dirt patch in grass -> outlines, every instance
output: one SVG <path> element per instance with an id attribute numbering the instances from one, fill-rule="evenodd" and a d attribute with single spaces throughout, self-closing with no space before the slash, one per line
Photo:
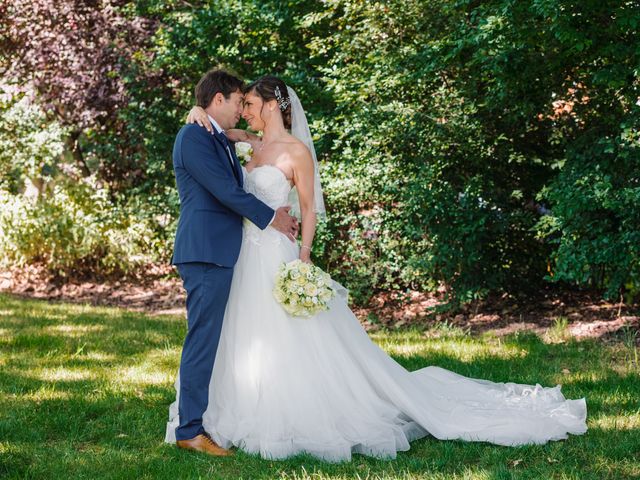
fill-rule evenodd
<path id="1" fill-rule="evenodd" d="M 631 329 L 637 332 L 640 328 L 640 306 L 606 301 L 599 294 L 592 292 L 564 290 L 551 286 L 534 297 L 516 298 L 507 294 L 490 296 L 485 300 L 471 303 L 455 311 L 437 313 L 438 308 L 443 305 L 442 299 L 431 293 L 418 292 L 382 293 L 373 298 L 368 306 L 355 308 L 356 313 L 367 328 L 374 329 L 382 327 L 393 328 L 414 324 L 428 325 L 445 322 L 452 326 L 468 329 L 472 333 L 491 331 L 499 335 L 504 335 L 524 330 L 542 334 L 551 328 L 565 328 L 570 336 L 581 338 L 614 338 L 620 330 Z M 640 335 L 635 336 L 640 342 Z"/>
<path id="2" fill-rule="evenodd" d="M 182 314 L 184 310 L 185 295 L 180 279 L 170 265 L 150 266 L 145 274 L 137 277 L 129 277 L 95 280 L 91 279 L 75 280 L 55 279 L 48 275 L 44 269 L 35 266 L 0 272 L 0 291 L 13 294 L 21 297 L 95 305 L 120 307 L 153 314 Z"/>
<path id="3" fill-rule="evenodd" d="M 581 338 L 591 337 L 615 340 L 622 330 L 628 338 L 630 330 L 636 342 L 640 342 L 640 305 L 630 305 L 603 300 L 597 293 L 580 291 L 567 291 L 550 286 L 535 297 L 517 298 L 507 295 L 494 295 L 480 302 L 471 303 L 453 312 L 437 312 L 444 302 L 438 294 L 413 291 L 405 292 L 384 292 L 374 296 L 367 305 L 354 308 L 354 312 L 368 331 L 383 328 L 395 329 L 410 326 L 425 327 L 445 322 L 452 326 L 468 329 L 472 333 L 491 331 L 501 336 L 523 330 L 543 333 L 552 328 L 565 328 L 570 336 Z M 145 274 L 137 277 L 94 280 L 86 279 L 81 281 L 53 279 L 41 268 L 33 266 L 17 270 L 0 272 L 0 291 L 28 298 L 119 307 L 154 314 L 184 314 L 185 295 L 179 278 L 171 265 L 156 265 L 148 268 Z"/>

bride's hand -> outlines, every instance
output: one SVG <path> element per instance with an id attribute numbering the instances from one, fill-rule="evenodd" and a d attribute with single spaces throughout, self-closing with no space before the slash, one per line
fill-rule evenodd
<path id="1" fill-rule="evenodd" d="M 202 127 L 206 128 L 210 132 L 212 132 L 212 126 L 207 114 L 203 108 L 199 106 L 194 106 L 190 111 L 186 119 L 186 123 L 196 123 Z"/>

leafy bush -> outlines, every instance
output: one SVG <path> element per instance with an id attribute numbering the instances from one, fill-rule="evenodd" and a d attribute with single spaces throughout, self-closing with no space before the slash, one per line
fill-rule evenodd
<path id="1" fill-rule="evenodd" d="M 68 130 L 51 120 L 37 104 L 17 89 L 4 86 L 1 105 L 3 114 L 0 120 L 0 168 L 3 174 L 0 186 L 0 261 L 3 267 L 33 263 L 43 264 L 56 275 L 107 274 L 117 272 L 131 272 L 141 265 L 154 261 L 166 261 L 170 247 L 170 235 L 162 226 L 171 229 L 172 215 L 157 215 L 141 197 L 119 197 L 93 175 L 86 178 L 67 151 Z M 171 208 L 165 208 L 163 212 L 171 212 Z"/>
<path id="2" fill-rule="evenodd" d="M 161 258 L 167 246 L 155 235 L 154 226 L 134 205 L 116 206 L 109 197 L 109 193 L 94 182 L 91 177 L 80 182 L 59 183 L 54 186 L 50 195 L 39 198 L 30 198 L 0 190 L 0 201 L 5 206 L 0 213 L 0 257 L 4 266 L 31 264 L 44 264 L 53 273 L 59 276 L 94 274 L 129 273 L 142 265 Z"/>
<path id="3" fill-rule="evenodd" d="M 539 286 L 552 262 L 556 278 L 580 286 L 597 271 L 608 271 L 594 286 L 613 292 L 621 288 L 635 288 L 638 224 L 634 213 L 623 212 L 636 197 L 637 148 L 625 147 L 627 158 L 607 159 L 600 152 L 621 134 L 619 126 L 625 121 L 640 95 L 637 71 L 639 50 L 635 30 L 640 21 L 640 11 L 618 2 L 506 1 L 437 3 L 414 0 L 402 2 L 369 2 L 365 9 L 349 1 L 330 2 L 306 21 L 320 33 L 309 46 L 315 56 L 328 59 L 321 71 L 336 104 L 323 133 L 334 140 L 328 153 L 331 164 L 324 171 L 334 215 L 327 229 L 331 243 L 327 254 L 355 267 L 361 293 L 369 294 L 375 289 L 401 287 L 435 288 L 440 282 L 446 286 L 453 300 L 464 301 L 484 296 L 489 291 L 524 291 Z M 367 228 L 357 213 L 374 208 L 378 210 L 377 242 L 356 241 Z M 379 266 L 369 258 L 376 258 L 388 268 L 384 275 L 377 274 Z M 588 225 L 609 215 L 609 219 L 592 229 Z M 347 282 L 354 276 L 353 267 L 344 271 Z M 598 192 L 590 190 L 597 176 Z M 538 233 L 544 224 L 549 235 Z M 584 187 L 575 188 L 580 177 Z M 597 203 L 596 217 L 590 211 Z"/>
<path id="4" fill-rule="evenodd" d="M 333 0 L 329 2 L 287 1 L 120 2 L 114 9 L 74 6 L 68 1 L 51 22 L 45 9 L 20 9 L 16 0 L 0 11 L 5 21 L 0 29 L 0 64 L 24 80 L 35 78 L 36 99 L 66 128 L 62 133 L 37 112 L 13 130 L 0 120 L 0 167 L 4 187 L 16 195 L 24 177 L 41 177 L 57 187 L 56 194 L 33 204 L 20 203 L 31 232 L 42 228 L 59 241 L 45 248 L 25 247 L 23 259 L 62 257 L 80 237 L 76 261 L 112 269 L 119 251 L 131 266 L 140 258 L 167 258 L 178 206 L 171 165 L 171 143 L 193 101 L 193 87 L 202 73 L 218 65 L 249 79 L 273 72 L 297 90 L 308 112 L 322 166 L 329 220 L 319 227 L 314 259 L 348 286 L 359 303 L 381 289 L 434 289 L 443 285 L 454 303 L 480 298 L 492 291 L 525 292 L 548 280 L 601 289 L 611 297 L 624 292 L 631 299 L 638 291 L 638 100 L 640 96 L 638 30 L 640 11 L 634 2 L 545 0 L 461 2 Z M 104 199 L 60 185 L 57 172 L 67 162 L 103 185 Z M 92 75 L 70 76 L 68 58 L 75 58 Z M 110 236 L 135 234 L 145 240 L 130 238 L 127 246 L 110 243 Z M 52 136 L 45 142 L 28 126 L 40 123 Z M 65 29 L 68 23 L 104 25 L 105 29 Z M 60 50 L 46 49 L 51 37 L 63 39 Z M 41 227 L 36 216 L 49 215 L 57 221 Z M 21 30 L 22 25 L 35 22 L 37 35 Z M 71 254 L 56 267 L 72 268 Z M 64 139 L 67 149 L 62 157 L 58 147 Z M 130 220 L 128 211 L 143 218 Z M 24 63 L 15 62 L 27 50 Z"/>
<path id="5" fill-rule="evenodd" d="M 67 131 L 56 122 L 48 120 L 44 111 L 35 103 L 16 88 L 8 85 L 0 86 L 0 162 L 0 187 L 15 192 L 23 190 L 27 181 L 40 190 L 44 188 L 46 181 L 51 179 L 64 150 Z"/>
<path id="6" fill-rule="evenodd" d="M 539 194 L 553 205 L 551 214 L 540 220 L 538 227 L 540 237 L 555 245 L 554 264 L 549 280 L 573 283 L 583 286 L 604 290 L 609 298 L 618 299 L 620 292 L 626 292 L 627 301 L 632 301 L 640 292 L 640 183 L 640 116 L 636 107 L 635 117 L 620 125 L 619 134 L 613 138 L 590 141 L 582 147 L 577 145 L 571 152 L 557 179 Z"/>

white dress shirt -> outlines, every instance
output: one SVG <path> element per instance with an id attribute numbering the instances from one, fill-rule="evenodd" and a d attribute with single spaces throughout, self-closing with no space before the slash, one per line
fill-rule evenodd
<path id="1" fill-rule="evenodd" d="M 224 135 L 224 131 L 219 125 L 214 118 L 209 115 L 208 116 L 208 117 L 213 126 L 218 133 Z M 227 151 L 228 157 L 231 163 L 233 169 L 234 168 L 235 169 L 233 157 L 230 151 L 228 146 L 226 147 Z"/>

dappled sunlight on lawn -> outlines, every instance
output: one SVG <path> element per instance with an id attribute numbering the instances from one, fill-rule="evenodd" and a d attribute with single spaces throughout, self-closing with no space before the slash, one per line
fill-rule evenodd
<path id="1" fill-rule="evenodd" d="M 513 345 L 496 345 L 478 344 L 470 342 L 452 340 L 438 341 L 431 341 L 427 339 L 422 339 L 421 341 L 400 343 L 386 342 L 381 342 L 381 346 L 389 353 L 395 356 L 406 357 L 418 355 L 423 355 L 427 356 L 432 353 L 448 355 L 453 356 L 462 362 L 471 362 L 479 358 L 492 357 L 503 359 L 522 358 L 528 354 L 526 350 Z"/>
<path id="2" fill-rule="evenodd" d="M 619 414 L 611 415 L 600 414 L 590 419 L 589 424 L 589 428 L 597 428 L 603 430 L 617 431 L 624 430 L 636 430 L 640 433 L 640 408 L 637 412 L 629 415 L 623 416 Z"/>
<path id="3" fill-rule="evenodd" d="M 609 472 L 611 478 L 622 478 L 635 470 L 622 453 L 639 448 L 640 415 L 637 404 L 638 379 L 623 350 L 595 343 L 548 344 L 534 335 L 515 334 L 507 337 L 474 337 L 463 331 L 441 326 L 433 331 L 406 330 L 373 332 L 371 338 L 410 371 L 433 364 L 474 378 L 547 384 L 563 383 L 565 396 L 572 398 L 587 397 L 589 433 L 560 443 L 511 449 L 480 443 L 443 442 L 428 438 L 412 443 L 410 452 L 401 453 L 395 461 L 382 461 L 355 455 L 351 463 L 332 465 L 304 456 L 274 463 L 239 452 L 233 458 L 222 460 L 193 455 L 163 443 L 168 407 L 175 398 L 174 386 L 185 330 L 184 317 L 154 317 L 122 310 L 18 300 L 0 294 L 0 308 L 11 316 L 0 316 L 1 339 L 0 362 L 0 472 L 16 472 L 17 478 L 135 478 L 306 479 L 311 480 L 364 478 L 377 479 L 483 479 L 514 478 L 517 473 L 528 472 L 528 478 L 549 478 L 550 468 L 558 478 L 572 478 L 599 453 L 604 452 L 598 472 Z M 624 375 L 615 369 L 626 368 Z"/>
<path id="4" fill-rule="evenodd" d="M 100 332 L 105 330 L 105 325 L 82 325 L 64 324 L 47 327 L 40 330 L 45 333 L 49 333 L 56 334 L 60 333 L 66 336 L 71 337 L 78 337 L 90 332 Z"/>
<path id="5" fill-rule="evenodd" d="M 70 381 L 85 380 L 93 378 L 95 373 L 88 369 L 78 368 L 73 368 L 57 367 L 59 368 L 47 369 L 43 369 L 34 376 L 37 378 L 44 381 Z"/>
<path id="6" fill-rule="evenodd" d="M 115 376 L 116 383 L 123 385 L 166 385 L 172 383 L 175 379 L 178 366 L 176 359 L 179 358 L 179 348 L 171 350 L 163 349 L 159 349 L 147 352 L 139 358 L 132 359 L 134 364 L 123 369 L 118 369 Z"/>
<path id="7" fill-rule="evenodd" d="M 113 354 L 108 354 L 103 352 L 97 351 L 89 351 L 91 352 L 86 352 L 76 358 L 76 360 L 82 360 L 98 362 L 111 362 L 115 361 L 118 357 Z"/>
<path id="8" fill-rule="evenodd" d="M 445 335 L 436 328 L 425 332 L 416 331 L 402 332 L 377 332 L 370 335 L 377 344 L 391 355 L 399 359 L 403 358 L 420 357 L 427 359 L 445 356 L 455 358 L 458 362 L 469 363 L 481 359 L 493 358 L 504 360 L 526 358 L 528 350 L 518 343 L 502 341 L 500 338 L 486 337 L 483 342 L 479 342 L 464 332 L 458 331 L 445 332 Z"/>
<path id="9" fill-rule="evenodd" d="M 37 325 L 29 327 L 20 328 L 20 336 L 22 337 L 33 336 L 31 337 L 46 335 L 61 337 L 74 338 L 86 337 L 88 333 L 96 333 L 105 331 L 106 327 L 103 325 L 75 325 L 64 324 L 60 325 L 41 326 Z M 4 329 L 7 336 L 11 334 L 11 330 Z M 62 317 L 62 320 L 66 320 L 66 317 Z"/>
<path id="10" fill-rule="evenodd" d="M 9 316 L 0 316 L 0 327 L 3 331 L 2 342 L 12 350 L 13 355 L 24 355 L 25 361 L 36 352 L 58 358 L 70 355 L 77 359 L 92 359 L 97 362 L 106 361 L 128 364 L 129 360 L 123 353 L 134 355 L 166 345 L 167 341 L 178 341 L 182 335 L 175 317 L 148 317 L 139 313 L 124 311 L 113 308 L 95 308 L 87 306 L 69 305 L 67 310 L 63 305 L 55 304 L 27 302 L 28 307 L 22 310 L 14 309 L 4 309 L 13 313 Z M 3 297 L 3 301 L 13 305 L 18 300 Z"/>
<path id="11" fill-rule="evenodd" d="M 39 403 L 49 400 L 69 400 L 73 396 L 70 391 L 57 389 L 55 384 L 47 385 L 19 396 L 21 400 Z"/>

